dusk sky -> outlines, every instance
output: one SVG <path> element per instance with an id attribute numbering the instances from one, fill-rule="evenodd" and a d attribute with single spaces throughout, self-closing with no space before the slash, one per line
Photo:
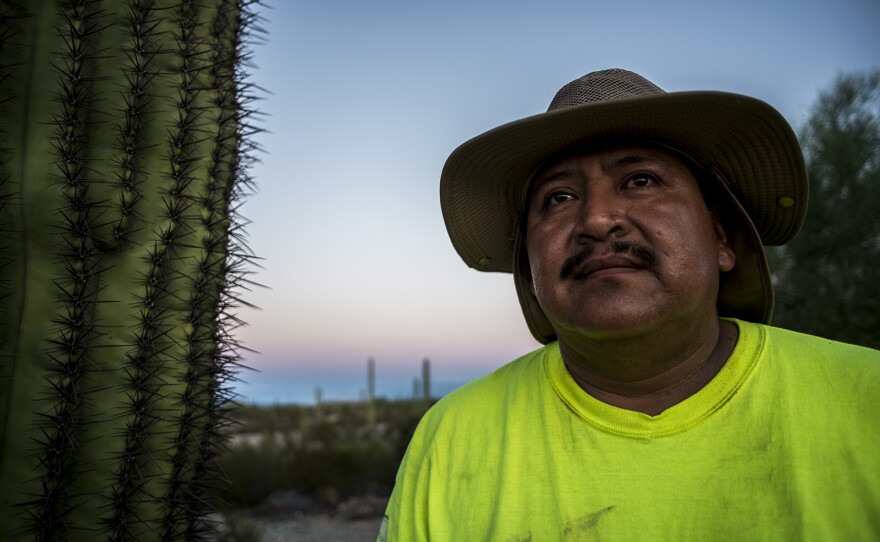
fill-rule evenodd
<path id="1" fill-rule="evenodd" d="M 625 2 L 596 1 L 488 2 L 307 2 L 274 0 L 262 13 L 269 41 L 254 50 L 253 82 L 269 91 L 257 105 L 265 115 L 258 141 L 266 151 L 251 172 L 260 190 L 244 206 L 251 248 L 264 261 L 252 278 L 268 288 L 253 290 L 244 297 L 262 309 L 239 311 L 249 326 L 239 331 L 238 339 L 261 355 L 246 354 L 245 363 L 261 372 L 241 375 L 252 384 L 238 388 L 245 401 L 269 402 L 310 400 L 313 388 L 321 385 L 327 398 L 356 398 L 365 384 L 366 358 L 376 358 L 379 391 L 391 396 L 407 393 L 424 357 L 430 357 L 437 389 L 457 385 L 490 371 L 537 347 L 523 322 L 510 274 L 485 274 L 467 268 L 454 251 L 444 228 L 439 201 L 439 175 L 447 156 L 458 144 L 498 125 L 544 111 L 559 87 L 591 71 L 617 66 L 640 73 L 667 91 L 721 90 L 751 95 L 772 104 L 798 129 L 821 90 L 828 89 L 839 73 L 880 68 L 880 4 L 877 0 Z"/>

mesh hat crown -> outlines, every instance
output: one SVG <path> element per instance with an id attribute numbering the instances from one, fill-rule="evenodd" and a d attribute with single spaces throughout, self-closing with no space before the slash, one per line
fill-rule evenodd
<path id="1" fill-rule="evenodd" d="M 548 111 L 580 105 L 588 103 L 664 93 L 664 91 L 651 82 L 635 73 L 615 68 L 590 73 L 562 87 L 556 94 L 548 107 Z"/>
<path id="2" fill-rule="evenodd" d="M 467 141 L 452 152 L 442 170 L 440 186 L 441 205 L 447 230 L 457 252 L 469 266 L 484 271 L 512 272 L 526 320 L 535 338 L 545 343 L 555 339 L 555 332 L 528 287 L 528 271 L 521 247 L 527 181 L 546 160 L 568 150 L 623 140 L 650 143 L 674 149 L 709 174 L 738 223 L 730 234 L 737 261 L 733 271 L 722 274 L 717 305 L 719 315 L 767 323 L 772 316 L 773 293 L 763 245 L 785 244 L 797 234 L 805 216 L 808 190 L 803 157 L 795 135 L 783 117 L 765 102 L 743 95 L 714 91 L 666 92 L 638 74 L 620 69 L 594 71 L 564 86 L 553 99 L 547 112 L 505 124 Z"/>

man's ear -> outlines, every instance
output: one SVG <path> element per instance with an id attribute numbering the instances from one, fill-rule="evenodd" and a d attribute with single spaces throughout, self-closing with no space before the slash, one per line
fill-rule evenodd
<path id="1" fill-rule="evenodd" d="M 711 210 L 711 217 L 713 226 L 718 244 L 718 261 L 720 272 L 728 272 L 734 268 L 736 261 L 736 255 L 731 245 L 730 240 L 724 225 L 718 213 Z"/>

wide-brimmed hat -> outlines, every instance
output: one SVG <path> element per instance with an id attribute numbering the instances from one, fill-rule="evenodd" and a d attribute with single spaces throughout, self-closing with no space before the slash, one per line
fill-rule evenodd
<path id="1" fill-rule="evenodd" d="M 441 176 L 440 193 L 444 220 L 455 250 L 470 267 L 483 271 L 512 272 L 529 330 L 543 344 L 555 339 L 555 333 L 529 287 L 528 262 L 521 247 L 523 240 L 527 181 L 546 160 L 565 151 L 617 141 L 650 143 L 676 150 L 716 182 L 736 221 L 729 234 L 737 260 L 733 270 L 721 276 L 717 306 L 719 315 L 769 324 L 773 307 L 773 292 L 763 246 L 785 244 L 799 232 L 806 211 L 808 190 L 804 161 L 796 136 L 781 114 L 765 102 L 743 95 L 714 91 L 666 92 L 639 75 L 619 68 L 590 73 L 564 86 L 555 96 L 547 112 L 499 126 L 462 144 L 448 157 Z"/>

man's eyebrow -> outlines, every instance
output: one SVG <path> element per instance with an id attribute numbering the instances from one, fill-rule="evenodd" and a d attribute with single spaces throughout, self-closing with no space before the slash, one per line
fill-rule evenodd
<path id="1" fill-rule="evenodd" d="M 535 182 L 533 184 L 533 188 L 553 181 L 566 179 L 572 176 L 572 172 L 568 169 L 563 169 L 558 171 L 551 173 L 547 175 L 540 175 L 535 178 Z"/>
<path id="2" fill-rule="evenodd" d="M 612 169 L 616 169 L 647 163 L 657 163 L 661 161 L 661 159 L 655 156 L 646 154 L 628 154 L 615 160 L 610 164 Z"/>
<path id="3" fill-rule="evenodd" d="M 649 154 L 634 153 L 625 155 L 610 162 L 609 169 L 618 169 L 641 164 L 657 163 L 663 161 L 660 158 Z M 536 175 L 531 187 L 535 188 L 543 184 L 558 180 L 563 180 L 572 176 L 571 169 L 565 168 L 545 175 L 543 174 Z"/>
<path id="4" fill-rule="evenodd" d="M 529 204 L 533 200 L 532 196 L 544 186 L 554 181 L 569 179 L 572 175 L 570 168 L 565 168 L 553 171 L 551 167 L 550 172 L 546 174 L 542 171 L 538 171 L 527 185 L 526 200 Z"/>

